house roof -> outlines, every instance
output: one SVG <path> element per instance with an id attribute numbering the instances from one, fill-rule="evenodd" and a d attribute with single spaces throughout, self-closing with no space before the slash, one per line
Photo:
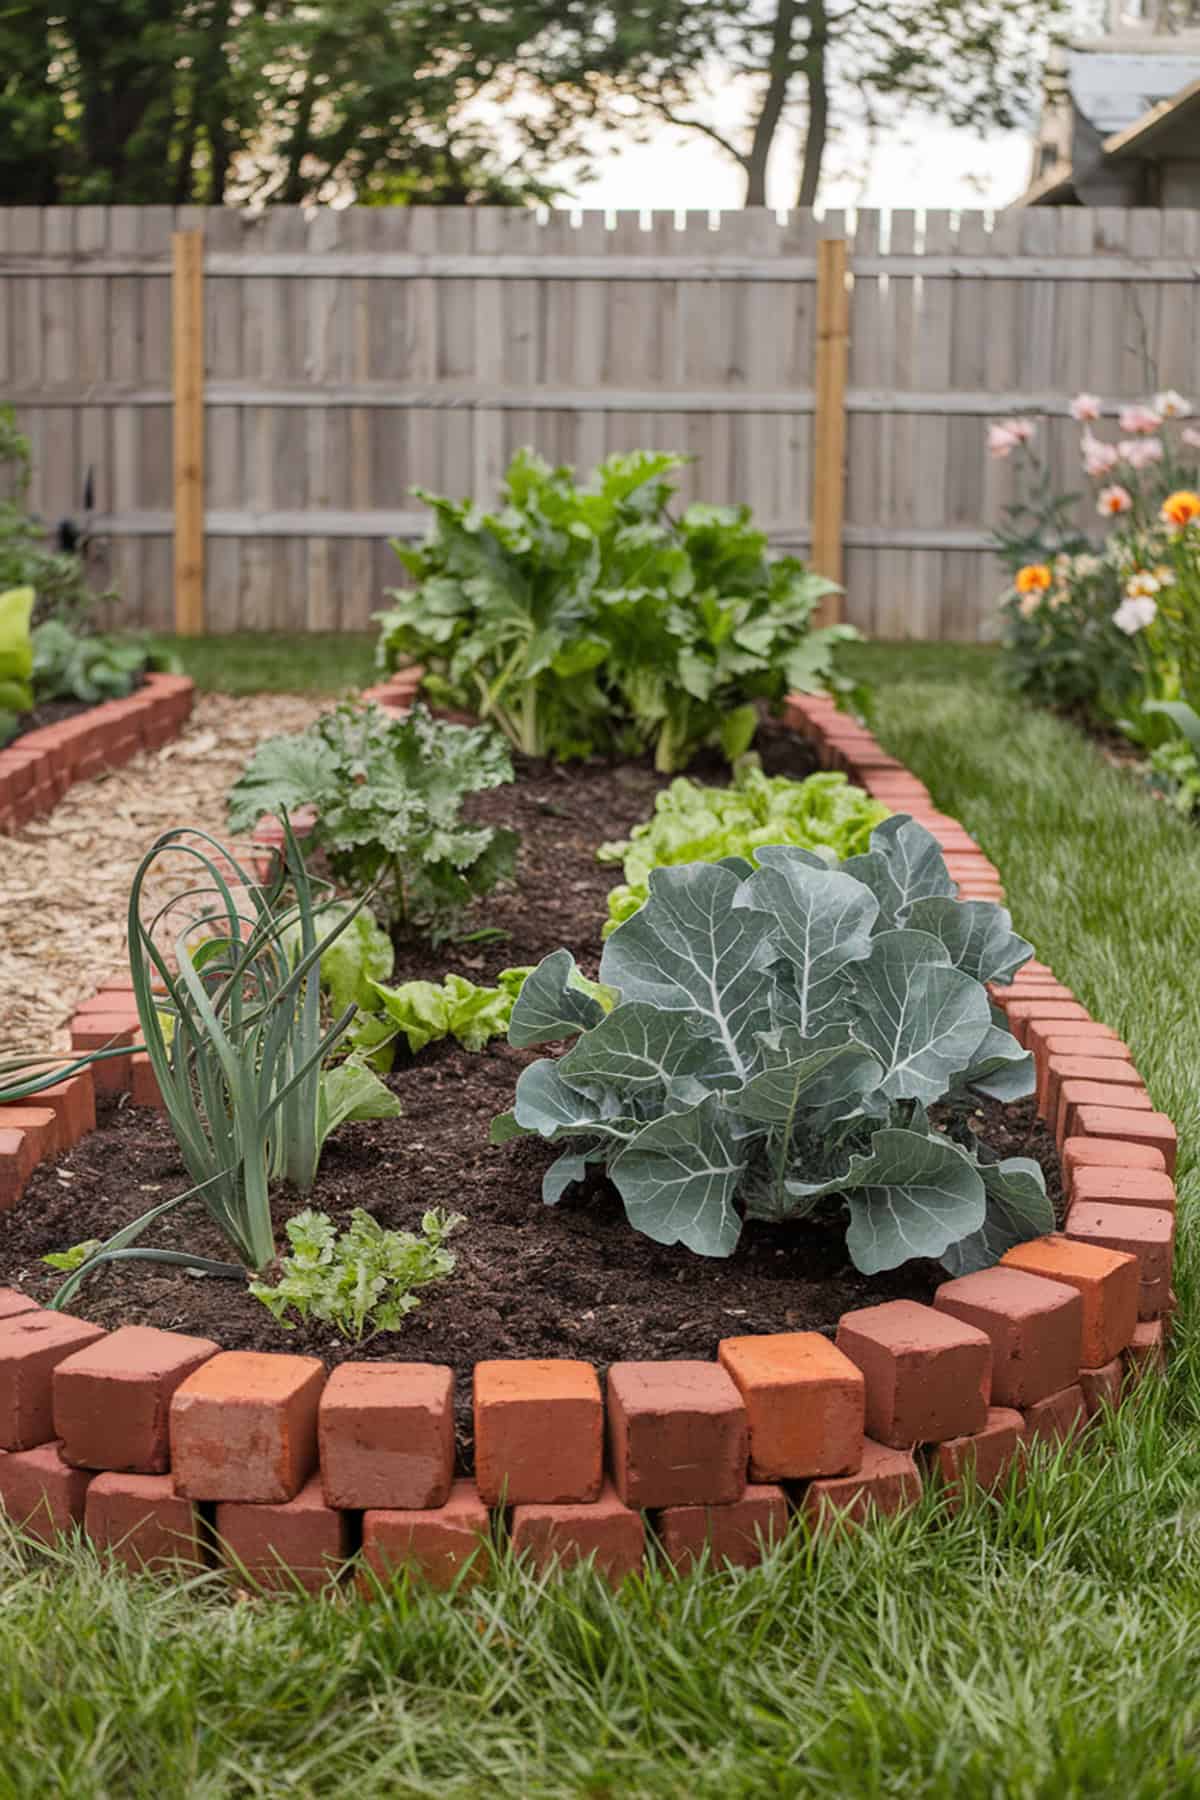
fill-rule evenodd
<path id="1" fill-rule="evenodd" d="M 1200 77 L 1161 101 L 1125 127 L 1111 133 L 1101 143 L 1098 162 L 1131 160 L 1156 161 L 1166 156 L 1200 157 Z M 1015 204 L 1022 206 L 1076 203 L 1075 172 L 1070 161 L 1060 160 L 1030 185 Z"/>

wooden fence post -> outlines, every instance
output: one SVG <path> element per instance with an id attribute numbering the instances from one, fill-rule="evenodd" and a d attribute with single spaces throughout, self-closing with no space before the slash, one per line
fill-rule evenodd
<path id="1" fill-rule="evenodd" d="M 172 234 L 173 263 L 172 286 L 174 562 L 175 625 L 178 636 L 204 635 L 205 542 L 203 233 L 198 230 Z"/>
<path id="2" fill-rule="evenodd" d="M 843 577 L 843 533 L 846 433 L 846 386 L 849 339 L 849 299 L 846 282 L 847 246 L 844 238 L 818 240 L 817 311 L 813 453 L 811 568 L 839 584 Z M 841 595 L 828 595 L 820 606 L 818 617 L 821 624 L 835 623 L 841 616 Z"/>

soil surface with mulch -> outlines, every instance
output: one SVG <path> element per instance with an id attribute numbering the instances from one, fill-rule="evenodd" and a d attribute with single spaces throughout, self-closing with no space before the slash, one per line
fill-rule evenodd
<path id="1" fill-rule="evenodd" d="M 435 1361 L 455 1369 L 459 1464 L 471 1466 L 471 1368 L 487 1358 L 579 1357 L 603 1369 L 618 1359 L 712 1358 L 723 1336 L 798 1329 L 833 1332 L 843 1311 L 899 1296 L 928 1301 L 945 1271 L 922 1262 L 870 1279 L 856 1272 L 845 1251 L 845 1210 L 834 1201 L 802 1223 L 747 1226 L 734 1256 L 715 1261 L 654 1244 L 628 1227 L 617 1194 L 597 1172 L 551 1209 L 540 1201 L 541 1174 L 559 1152 L 537 1139 L 489 1146 L 489 1121 L 510 1106 L 519 1070 L 539 1054 L 496 1042 L 474 1055 L 447 1041 L 400 1062 L 390 1080 L 405 1109 L 402 1118 L 343 1126 L 326 1148 L 316 1189 L 308 1202 L 285 1190 L 275 1197 L 276 1237 L 299 1206 L 311 1203 L 342 1224 L 361 1206 L 388 1228 L 419 1230 L 422 1212 L 435 1205 L 463 1214 L 454 1275 L 427 1291 L 401 1331 L 352 1346 L 321 1324 L 284 1331 L 257 1300 L 234 1283 L 145 1262 L 110 1267 L 73 1300 L 70 1309 L 109 1327 L 138 1322 L 212 1337 L 224 1347 L 316 1354 L 331 1365 L 354 1358 Z M 523 836 L 515 885 L 481 903 L 471 926 L 495 926 L 512 934 L 500 944 L 445 946 L 442 954 L 401 943 L 396 980 L 456 968 L 480 981 L 508 963 L 533 962 L 565 942 L 594 973 L 607 892 L 621 871 L 593 859 L 597 842 L 623 835 L 650 810 L 663 779 L 644 766 L 524 767 L 515 785 L 482 798 L 478 815 L 517 825 Z M 45 1302 L 62 1279 L 39 1260 L 48 1252 L 111 1232 L 188 1184 L 165 1118 L 121 1103 L 104 1110 L 97 1130 L 71 1152 L 35 1172 L 19 1204 L 0 1219 L 0 1281 Z M 970 1126 L 995 1153 L 1035 1156 L 1057 1207 L 1061 1184 L 1054 1144 L 1029 1102 L 1006 1108 L 988 1102 L 934 1115 L 948 1129 Z M 160 1222 L 142 1241 L 228 1261 L 228 1247 L 197 1206 Z M 766 766 L 802 775 L 809 767 L 804 745 L 770 735 L 763 748 Z"/>

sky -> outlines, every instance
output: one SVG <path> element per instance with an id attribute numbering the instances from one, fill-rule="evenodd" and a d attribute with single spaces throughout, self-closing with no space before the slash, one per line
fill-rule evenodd
<path id="1" fill-rule="evenodd" d="M 1027 185 L 1031 153 L 1027 133 L 996 131 L 984 142 L 974 133 L 922 120 L 882 139 L 871 154 L 861 134 L 831 149 L 820 196 L 822 206 L 965 208 L 1005 205 Z M 644 145 L 598 146 L 595 181 L 579 185 L 573 203 L 586 207 L 735 209 L 742 205 L 744 180 L 736 166 L 710 140 L 664 127 Z M 785 148 L 769 174 L 768 203 L 781 208 L 794 203 L 795 161 Z"/>

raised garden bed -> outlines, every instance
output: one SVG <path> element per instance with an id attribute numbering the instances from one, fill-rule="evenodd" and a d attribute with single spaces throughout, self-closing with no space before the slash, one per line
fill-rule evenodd
<path id="1" fill-rule="evenodd" d="M 51 722 L 36 722 L 0 752 L 0 834 L 15 832 L 31 820 L 48 814 L 72 785 L 124 765 L 143 749 L 157 749 L 178 735 L 191 712 L 195 685 L 188 677 L 159 672 L 148 672 L 141 687 L 127 697 L 79 709 L 74 703 Z"/>
<path id="2" fill-rule="evenodd" d="M 23 1309 L 0 1334 L 0 1498 L 19 1511 L 33 1487 L 107 1543 L 126 1535 L 130 1556 L 200 1545 L 206 1522 L 258 1574 L 286 1565 L 311 1582 L 361 1540 L 373 1568 L 411 1561 L 443 1580 L 475 1546 L 490 1510 L 509 1503 L 515 1543 L 538 1557 L 595 1553 L 614 1578 L 641 1560 L 645 1510 L 681 1561 L 709 1538 L 716 1555 L 749 1562 L 797 1504 L 813 1523 L 910 1502 L 932 1470 L 953 1483 L 972 1460 L 982 1481 L 1000 1479 L 1025 1441 L 1072 1436 L 1101 1402 L 1118 1397 L 1126 1371 L 1159 1360 L 1170 1309 L 1174 1128 L 1150 1106 L 1124 1047 L 1036 963 L 997 998 L 1039 1065 L 1039 1102 L 988 1121 L 1012 1148 L 1039 1157 L 1054 1193 L 1061 1160 L 1060 1234 L 1017 1247 L 1001 1267 L 954 1280 L 919 1264 L 868 1280 L 847 1267 L 843 1237 L 817 1216 L 798 1227 L 754 1227 L 731 1262 L 712 1263 L 636 1238 L 597 1186 L 544 1212 L 536 1188 L 550 1151 L 528 1141 L 488 1150 L 482 1126 L 508 1102 L 523 1051 L 427 1051 L 396 1080 L 406 1116 L 347 1129 L 329 1149 L 315 1200 L 329 1212 L 364 1204 L 385 1222 L 406 1223 L 437 1200 L 467 1214 L 457 1277 L 403 1327 L 359 1354 L 312 1328 L 287 1340 L 250 1297 L 173 1273 L 113 1273 L 79 1297 L 76 1319 Z M 88 1124 L 84 1078 L 40 1120 L 0 1128 L 0 1176 L 11 1205 L 0 1245 L 14 1308 L 31 1308 L 53 1285 L 35 1262 L 45 1248 L 127 1219 L 131 1185 L 162 1197 L 183 1181 L 161 1123 L 136 1107 L 111 1108 L 70 1158 L 30 1171 Z M 507 922 L 515 938 L 462 964 L 470 975 L 571 942 L 588 968 L 608 877 L 590 860 L 596 842 L 642 817 L 655 778 L 637 770 L 534 778 L 517 789 L 528 864 L 543 898 L 487 903 L 488 922 Z M 824 702 L 795 701 L 790 714 L 825 764 L 845 766 L 889 804 L 920 816 L 942 843 L 962 896 L 998 898 L 999 877 L 959 825 L 936 812 L 920 784 Z M 77 1019 L 77 1041 L 136 1027 L 127 1001 L 116 990 Z M 145 1063 L 134 1054 L 129 1069 L 105 1065 L 105 1083 L 152 1102 Z M 146 1423 L 135 1442 L 124 1425 L 142 1406 Z"/>

